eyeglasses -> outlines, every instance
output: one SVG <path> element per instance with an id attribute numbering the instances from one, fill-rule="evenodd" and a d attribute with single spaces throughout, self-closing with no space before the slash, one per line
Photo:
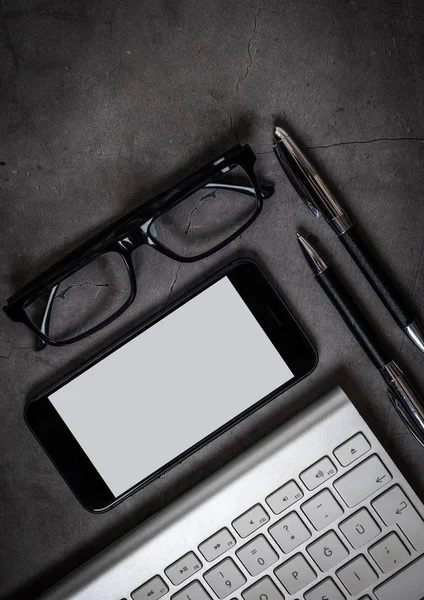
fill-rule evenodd
<path id="1" fill-rule="evenodd" d="M 256 157 L 249 145 L 237 145 L 169 190 L 156 196 L 100 232 L 47 270 L 8 299 L 4 311 L 12 320 L 26 324 L 41 341 L 43 348 L 47 344 L 58 346 L 74 343 L 98 331 L 120 316 L 133 302 L 137 292 L 137 280 L 131 257 L 133 251 L 144 244 L 179 262 L 191 262 L 200 260 L 218 251 L 240 235 L 259 215 L 264 200 L 275 192 L 271 186 L 259 186 L 253 167 Z"/>

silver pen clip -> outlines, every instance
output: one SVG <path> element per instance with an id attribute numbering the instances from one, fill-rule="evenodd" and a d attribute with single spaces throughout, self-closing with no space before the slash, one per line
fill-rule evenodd
<path id="1" fill-rule="evenodd" d="M 383 367 L 382 374 L 388 385 L 388 394 L 390 400 L 405 424 L 420 444 L 424 446 L 424 408 L 417 394 L 395 361 L 391 361 Z"/>
<path id="2" fill-rule="evenodd" d="M 301 198 L 316 217 L 322 215 L 339 236 L 344 233 L 352 226 L 342 207 L 327 186 L 308 159 L 286 131 L 277 126 L 274 131 L 274 139 L 276 143 L 274 149 L 286 174 Z"/>
<path id="3" fill-rule="evenodd" d="M 306 178 L 306 175 L 296 159 L 296 157 L 291 150 L 292 149 L 279 139 L 273 146 L 274 151 L 287 177 L 300 197 L 316 217 L 322 216 L 322 214 L 313 198 L 311 196 L 309 190 L 304 186 L 303 182 L 295 172 L 293 168 L 293 164 L 297 166 L 295 167 L 302 172 L 302 178 Z"/>
<path id="4" fill-rule="evenodd" d="M 391 389 L 389 388 L 387 391 L 390 400 L 397 412 L 401 418 L 404 424 L 417 441 L 424 447 L 423 433 L 421 430 L 411 418 L 409 414 Z"/>

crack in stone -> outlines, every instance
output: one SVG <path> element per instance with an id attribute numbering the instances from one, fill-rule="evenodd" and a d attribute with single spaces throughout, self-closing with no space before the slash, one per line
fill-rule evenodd
<path id="1" fill-rule="evenodd" d="M 198 209 L 202 201 L 208 198 L 216 198 L 216 190 L 206 194 L 199 199 L 195 206 L 190 213 L 187 226 L 185 232 L 184 232 L 187 236 L 192 224 L 192 220 L 193 216 Z M 168 304 L 171 300 L 171 299 L 175 285 L 176 285 L 180 269 L 181 269 L 183 262 L 179 262 L 175 275 L 170 287 L 170 291 L 168 295 Z M 186 256 L 189 243 L 187 240 L 184 251 L 184 256 Z"/>
<path id="2" fill-rule="evenodd" d="M 14 350 L 29 350 L 33 348 L 33 346 L 15 346 L 11 344 L 9 354 L 5 355 L 1 355 L 0 353 L 0 359 L 2 359 L 6 360 L 10 358 Z"/>
<path id="3" fill-rule="evenodd" d="M 238 141 L 237 137 L 237 133 L 234 132 L 233 120 L 231 114 L 229 106 L 227 109 L 227 113 L 229 120 L 230 124 L 230 128 L 231 134 L 235 137 L 236 141 Z"/>
<path id="4" fill-rule="evenodd" d="M 355 140 L 339 142 L 334 143 L 326 145 L 300 146 L 300 148 L 305 150 L 316 149 L 326 149 L 339 146 L 358 145 L 363 145 L 386 141 L 390 142 L 405 141 L 409 141 L 424 142 L 424 138 L 418 137 L 399 137 L 395 138 L 389 137 L 382 137 L 380 138 L 375 138 L 367 140 Z M 273 153 L 273 149 L 262 152 L 256 152 L 256 155 L 264 155 Z"/>
<path id="5" fill-rule="evenodd" d="M 56 294 L 56 298 L 65 299 L 66 296 L 71 289 L 85 286 L 90 285 L 99 288 L 106 287 L 115 292 L 122 294 L 129 295 L 130 292 L 113 288 L 107 283 L 103 284 L 100 284 L 88 281 L 82 282 L 84 283 L 70 285 L 61 292 Z"/>
<path id="6" fill-rule="evenodd" d="M 326 145 L 304 146 L 300 148 L 307 149 L 324 149 L 333 147 L 337 146 L 350 145 L 354 145 L 369 144 L 384 141 L 416 141 L 420 142 L 424 141 L 424 138 L 416 137 L 410 137 L 407 136 L 403 137 L 388 137 L 374 138 L 367 140 L 354 140 L 350 141 L 338 142 Z"/>
<path id="7" fill-rule="evenodd" d="M 8 82 L 9 86 L 17 76 L 19 72 L 20 68 L 20 58 L 14 44 L 5 18 L 4 20 L 0 20 L 0 25 L 3 29 L 6 48 L 8 49 L 10 53 L 12 58 L 13 68 L 14 71 L 11 76 Z"/>
<path id="8" fill-rule="evenodd" d="M 62 196 L 62 187 L 61 182 L 56 170 L 56 166 L 55 159 L 52 153 L 48 147 L 45 141 L 43 140 L 42 144 L 46 152 L 50 157 L 52 163 L 53 169 L 51 172 L 54 177 L 55 177 L 59 196 Z M 35 130 L 35 125 L 34 128 Z"/>
<path id="9" fill-rule="evenodd" d="M 17 99 L 5 86 L 1 85 L 0 87 L 4 87 L 3 88 L 5 92 L 15 104 L 18 107 L 22 114 L 23 119 L 27 124 L 29 126 L 31 130 L 36 131 L 36 128 L 34 124 L 29 117 L 25 108 L 21 105 Z"/>
<path id="10" fill-rule="evenodd" d="M 181 262 L 179 262 L 179 263 L 174 276 L 174 279 L 170 287 L 170 291 L 168 295 L 168 299 L 167 301 L 168 303 L 172 300 L 171 299 L 175 285 L 177 281 L 180 269 L 181 269 L 183 263 Z"/>
<path id="11" fill-rule="evenodd" d="M 119 60 L 119 61 L 112 69 L 107 71 L 107 78 L 109 79 L 112 75 L 119 67 L 123 66 L 122 60 Z M 96 85 L 99 85 L 103 82 L 98 82 L 100 83 Z M 91 86 L 94 87 L 96 86 Z M 89 89 L 91 89 L 90 87 Z"/>
<path id="12" fill-rule="evenodd" d="M 252 66 L 253 62 L 253 61 L 250 48 L 251 44 L 251 40 L 249 37 L 248 43 L 247 50 L 249 57 L 250 63 L 247 65 L 244 79 L 246 79 L 248 75 L 250 67 Z"/>
<path id="13" fill-rule="evenodd" d="M 185 235 L 187 236 L 189 231 L 191 227 L 192 221 L 193 216 L 198 209 L 202 201 L 208 198 L 216 198 L 216 191 L 213 191 L 206 194 L 199 199 L 195 206 L 192 210 L 189 216 L 189 221 L 185 231 Z M 186 254 L 188 245 L 188 241 L 186 244 L 185 251 L 185 256 Z"/>
<path id="14" fill-rule="evenodd" d="M 262 7 L 263 0 L 259 0 L 258 9 L 256 14 L 253 19 L 253 28 L 248 40 L 247 49 L 249 60 L 250 61 L 246 68 L 244 79 L 246 80 L 250 69 L 253 63 L 253 58 L 251 52 L 251 45 L 252 39 L 256 31 L 257 24 L 257 20 L 260 14 Z M 238 92 L 239 82 L 236 87 Z"/>
<path id="15" fill-rule="evenodd" d="M 113 41 L 113 23 L 114 19 L 117 9 L 117 5 L 115 5 L 111 13 L 111 14 L 108 25 L 109 25 L 109 36 L 110 44 L 115 60 L 117 59 L 115 47 Z"/>

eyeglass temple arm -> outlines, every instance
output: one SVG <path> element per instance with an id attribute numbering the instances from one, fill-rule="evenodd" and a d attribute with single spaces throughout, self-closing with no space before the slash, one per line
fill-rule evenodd
<path id="1" fill-rule="evenodd" d="M 49 335 L 49 331 L 50 319 L 52 310 L 53 302 L 60 284 L 57 284 L 51 289 L 42 317 L 40 328 L 41 333 L 47 336 Z M 36 343 L 36 350 L 39 351 L 43 350 L 47 345 L 45 341 L 38 337 L 37 336 Z"/>
<path id="2" fill-rule="evenodd" d="M 234 191 L 248 195 L 254 197 L 256 196 L 256 192 L 253 186 L 245 186 L 232 184 L 209 182 L 202 187 L 206 188 L 219 189 L 224 189 L 230 191 Z M 264 199 L 267 199 L 273 195 L 274 191 L 273 186 L 267 185 L 261 185 L 260 187 Z"/>

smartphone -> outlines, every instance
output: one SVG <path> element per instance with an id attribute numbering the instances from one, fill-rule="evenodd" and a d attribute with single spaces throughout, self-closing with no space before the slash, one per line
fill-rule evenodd
<path id="1" fill-rule="evenodd" d="M 162 474 L 176 464 L 311 372 L 317 363 L 316 351 L 263 272 L 252 260 L 239 260 L 231 264 L 188 295 L 71 374 L 28 404 L 25 411 L 26 422 L 81 503 L 90 511 L 99 512 L 109 509 Z"/>

